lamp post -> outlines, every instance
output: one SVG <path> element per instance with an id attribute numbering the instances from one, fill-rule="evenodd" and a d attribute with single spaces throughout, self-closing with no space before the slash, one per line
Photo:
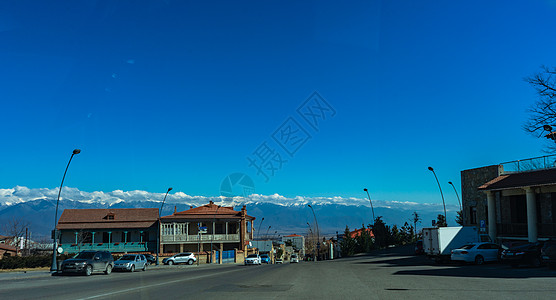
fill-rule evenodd
<path id="1" fill-rule="evenodd" d="M 161 217 L 161 212 L 163 208 L 165 201 L 166 198 L 168 194 L 173 188 L 171 187 L 169 187 L 164 197 L 163 201 L 159 210 L 158 219 L 158 225 L 157 244 L 156 260 L 155 264 L 158 265 L 159 265 L 159 259 L 160 245 L 161 221 L 160 223 Z"/>
<path id="2" fill-rule="evenodd" d="M 374 210 L 370 196 L 370 195 L 367 188 L 364 188 L 364 191 L 367 193 L 369 201 L 370 201 L 370 203 L 373 215 L 373 220 L 372 224 L 374 224 L 375 218 Z"/>
<path id="3" fill-rule="evenodd" d="M 269 236 L 268 234 L 271 227 L 270 224 L 265 235 L 265 236 L 268 240 Z"/>
<path id="4" fill-rule="evenodd" d="M 58 194 L 57 199 L 55 213 L 54 223 L 53 240 L 53 250 L 52 263 L 50 271 L 53 273 L 58 271 L 57 264 L 57 259 L 56 254 L 58 246 L 57 241 L 58 236 L 56 228 L 57 220 L 57 215 L 59 203 L 61 192 L 66 174 L 72 159 L 74 155 L 78 154 L 82 151 L 79 149 L 74 149 L 66 167 L 61 183 Z"/>
<path id="5" fill-rule="evenodd" d="M 440 191 L 443 203 L 444 208 L 445 224 L 447 227 L 447 221 L 446 210 L 445 203 L 443 195 L 440 184 L 436 175 L 433 168 L 429 166 L 428 169 L 429 170 L 432 172 L 435 177 L 436 180 Z"/>
<path id="6" fill-rule="evenodd" d="M 215 227 L 214 225 L 216 220 L 216 216 L 218 209 L 222 206 L 218 205 L 213 216 L 213 227 L 211 239 L 211 246 L 210 263 L 213 263 L 212 259 L 213 255 L 212 256 L 213 246 L 213 242 Z"/>
<path id="7" fill-rule="evenodd" d="M 451 185 L 452 185 L 453 188 L 456 194 L 458 201 L 458 203 L 460 207 L 460 212 L 462 209 L 462 205 L 460 199 L 460 198 L 454 185 L 451 181 L 447 182 Z"/>
<path id="8" fill-rule="evenodd" d="M 311 210 L 314 216 L 317 232 L 317 261 L 320 254 L 320 235 L 319 230 L 318 223 L 313 207 L 309 204 L 308 203 L 308 207 L 312 209 Z"/>
<path id="9" fill-rule="evenodd" d="M 262 224 L 264 220 L 264 216 L 261 220 L 257 233 L 258 238 L 260 239 L 260 229 Z"/>

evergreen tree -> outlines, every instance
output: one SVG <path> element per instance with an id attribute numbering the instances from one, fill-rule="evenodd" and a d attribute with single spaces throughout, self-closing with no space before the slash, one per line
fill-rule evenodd
<path id="1" fill-rule="evenodd" d="M 439 227 L 447 227 L 446 219 L 444 215 L 440 214 L 437 217 L 436 226 Z"/>
<path id="2" fill-rule="evenodd" d="M 457 215 L 455 220 L 457 224 L 461 225 L 462 227 L 463 225 L 463 211 L 459 210 L 461 211 L 457 211 Z"/>

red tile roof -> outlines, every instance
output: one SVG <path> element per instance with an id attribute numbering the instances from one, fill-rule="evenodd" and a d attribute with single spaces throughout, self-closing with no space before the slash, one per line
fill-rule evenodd
<path id="1" fill-rule="evenodd" d="M 17 252 L 17 248 L 16 247 L 1 243 L 0 244 L 0 249 L 11 251 Z"/>
<path id="2" fill-rule="evenodd" d="M 211 201 L 210 203 L 202 206 L 179 212 L 175 212 L 171 215 L 165 216 L 161 218 L 162 220 L 175 219 L 211 219 L 215 218 L 222 219 L 241 219 L 241 212 L 233 210 L 233 207 L 218 206 Z M 247 220 L 253 220 L 256 218 L 251 216 L 246 215 Z"/>
<path id="3" fill-rule="evenodd" d="M 547 169 L 543 170 L 539 170 L 527 172 L 505 174 L 498 177 L 484 184 L 477 189 L 481 190 L 500 190 L 507 189 L 539 186 L 548 185 L 556 185 L 556 169 Z"/>
<path id="4" fill-rule="evenodd" d="M 358 229 L 350 232 L 350 237 L 353 238 L 354 238 L 361 235 L 363 231 L 364 230 L 369 233 L 371 237 L 374 237 L 374 235 L 371 229 L 369 228 L 365 228 L 367 229 Z"/>
<path id="5" fill-rule="evenodd" d="M 101 229 L 114 228 L 148 228 L 156 223 L 158 216 L 158 208 L 131 208 L 129 209 L 65 209 L 62 214 L 58 222 L 57 229 L 93 229 L 97 228 Z M 113 220 L 110 216 L 113 216 Z"/>
<path id="6" fill-rule="evenodd" d="M 303 237 L 301 235 L 295 234 L 290 234 L 292 235 L 283 236 L 286 237 Z"/>

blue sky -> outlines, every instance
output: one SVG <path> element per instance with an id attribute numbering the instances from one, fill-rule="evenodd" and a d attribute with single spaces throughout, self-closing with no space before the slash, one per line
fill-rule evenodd
<path id="1" fill-rule="evenodd" d="M 540 70 L 540 65 L 555 66 L 556 40 L 552 35 L 556 24 L 556 1 L 541 1 L 469 1 L 458 3 L 439 1 L 355 1 L 348 4 L 331 1 L 202 1 L 142 1 L 69 1 L 47 2 L 11 1 L 0 3 L 0 123 L 3 135 L 0 151 L 0 187 L 52 188 L 59 185 L 66 163 L 75 147 L 83 150 L 72 162 L 65 185 L 85 191 L 141 190 L 164 193 L 169 186 L 188 195 L 219 196 L 221 182 L 229 173 L 242 172 L 253 178 L 258 195 L 366 197 L 362 189 L 367 186 L 373 198 L 391 201 L 439 202 L 438 186 L 427 166 L 434 166 L 449 204 L 458 203 L 448 181 L 453 181 L 460 192 L 460 170 L 542 155 L 543 140 L 528 135 L 520 128 L 527 117 L 526 110 L 536 99 L 534 90 L 522 79 Z M 290 157 L 273 141 L 272 135 L 291 116 L 311 137 Z M 264 141 L 287 160 L 268 182 L 246 160 Z M 306 124 L 296 110 L 316 90 L 337 113 L 319 122 L 318 131 Z"/>

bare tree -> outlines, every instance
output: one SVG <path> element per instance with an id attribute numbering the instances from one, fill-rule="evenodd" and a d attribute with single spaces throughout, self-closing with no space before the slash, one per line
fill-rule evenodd
<path id="1" fill-rule="evenodd" d="M 556 128 L 556 68 L 551 68 L 543 66 L 541 71 L 525 79 L 536 91 L 539 99 L 528 109 L 529 117 L 522 128 L 527 132 L 538 137 L 546 133 L 545 137 L 551 139 L 547 146 L 546 151 L 549 152 L 556 152 L 556 134 L 551 134 Z"/>
<path id="2" fill-rule="evenodd" d="M 9 238 L 9 243 L 14 246 L 18 246 L 19 240 L 25 237 L 25 233 L 30 224 L 29 222 L 21 218 L 12 217 L 12 218 L 7 220 L 2 226 L 2 230 Z"/>

